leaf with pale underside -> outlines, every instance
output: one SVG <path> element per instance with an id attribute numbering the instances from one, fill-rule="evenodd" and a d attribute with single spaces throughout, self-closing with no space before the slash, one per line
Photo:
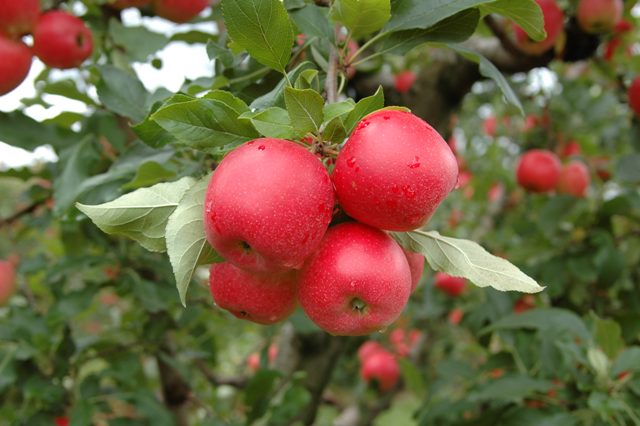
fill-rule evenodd
<path id="1" fill-rule="evenodd" d="M 185 192 L 177 207 L 168 220 L 165 231 L 167 251 L 176 281 L 176 284 L 182 304 L 186 306 L 186 294 L 194 272 L 197 266 L 218 262 L 223 260 L 208 243 L 205 235 L 203 218 L 204 200 L 210 176 L 206 176 Z"/>
<path id="2" fill-rule="evenodd" d="M 89 217 L 103 232 L 113 235 L 123 235 L 136 241 L 148 250 L 156 252 L 166 252 L 165 235 L 165 229 L 169 217 L 177 207 L 184 194 L 195 182 L 193 178 L 185 177 L 177 181 L 168 183 L 160 183 L 147 188 L 142 188 L 122 196 L 112 201 L 98 205 L 87 205 L 76 203 L 77 208 Z"/>
<path id="3" fill-rule="evenodd" d="M 431 268 L 451 275 L 466 278 L 479 287 L 491 287 L 500 291 L 518 291 L 526 293 L 536 293 L 545 289 L 507 260 L 490 254 L 478 244 L 472 241 L 442 236 L 437 231 L 413 231 L 393 234 L 404 247 L 424 255 Z"/>

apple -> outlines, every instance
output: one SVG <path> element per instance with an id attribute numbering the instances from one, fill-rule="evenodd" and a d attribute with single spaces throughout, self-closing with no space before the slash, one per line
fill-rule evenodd
<path id="1" fill-rule="evenodd" d="M 514 27 L 516 41 L 523 52 L 532 55 L 540 55 L 551 49 L 561 35 L 564 27 L 564 13 L 555 0 L 535 0 L 543 12 L 544 22 L 544 28 L 547 34 L 546 38 L 540 42 L 536 42 L 530 39 L 524 30 L 516 24 Z"/>
<path id="2" fill-rule="evenodd" d="M 495 116 L 490 116 L 483 121 L 483 129 L 485 134 L 490 137 L 495 137 L 496 135 L 497 124 L 497 120 Z"/>
<path id="3" fill-rule="evenodd" d="M 435 287 L 439 290 L 452 297 L 456 297 L 460 296 L 463 292 L 465 287 L 465 279 L 460 277 L 455 277 L 442 272 L 438 272 L 435 276 Z"/>
<path id="4" fill-rule="evenodd" d="M 152 0 L 116 0 L 108 4 L 111 7 L 115 9 L 120 10 L 133 7 L 140 8 L 148 5 Z"/>
<path id="5" fill-rule="evenodd" d="M 39 17 L 36 28 L 33 34 L 33 48 L 35 55 L 39 58 L 48 66 L 63 69 L 74 68 L 79 66 L 91 55 L 93 47 L 93 40 L 92 33 L 82 20 L 66 12 L 59 10 L 55 10 L 44 13 Z"/>
<path id="6" fill-rule="evenodd" d="M 403 248 L 403 251 L 407 259 L 411 274 L 411 292 L 413 292 L 417 286 L 424 271 L 425 259 L 424 255 L 417 253 L 412 252 L 407 250 Z"/>
<path id="7" fill-rule="evenodd" d="M 16 282 L 15 267 L 13 263 L 7 260 L 0 260 L 0 306 L 5 305 L 16 289 Z"/>
<path id="8" fill-rule="evenodd" d="M 534 192 L 548 192 L 554 189 L 559 181 L 561 169 L 561 163 L 557 156 L 551 151 L 538 149 L 533 149 L 523 154 L 518 163 L 516 170 L 516 175 L 519 185 L 528 190 Z"/>
<path id="9" fill-rule="evenodd" d="M 296 143 L 279 139 L 263 138 L 248 142 L 234 150 L 221 161 L 210 181 L 205 198 L 204 219 L 205 231 L 209 242 L 225 259 L 239 267 L 255 272 L 265 272 L 301 268 L 306 258 L 318 248 L 331 220 L 335 202 L 333 187 L 328 173 L 318 158 Z"/>
<path id="10" fill-rule="evenodd" d="M 447 221 L 449 228 L 454 229 L 458 227 L 464 216 L 464 215 L 462 211 L 458 209 L 452 209 L 448 218 Z"/>
<path id="11" fill-rule="evenodd" d="M 640 76 L 635 77 L 628 89 L 628 101 L 629 105 L 632 110 L 636 115 L 636 116 L 640 117 Z"/>
<path id="12" fill-rule="evenodd" d="M 516 313 L 521 313 L 535 308 L 535 296 L 527 294 L 520 297 L 515 303 L 512 310 Z"/>
<path id="13" fill-rule="evenodd" d="M 402 357 L 407 357 L 418 343 L 422 336 L 422 332 L 416 329 L 412 329 L 408 334 L 403 328 L 396 328 L 389 334 L 389 340 L 391 343 L 397 356 Z"/>
<path id="14" fill-rule="evenodd" d="M 528 132 L 532 130 L 537 126 L 537 122 L 538 120 L 536 116 L 532 115 L 527 115 L 524 121 L 523 126 L 523 130 L 524 132 Z"/>
<path id="15" fill-rule="evenodd" d="M 32 63 L 32 55 L 31 51 L 25 44 L 20 41 L 15 41 L 0 35 L 0 63 L 0 96 L 10 92 L 17 87 L 24 81 L 28 74 Z"/>
<path id="16" fill-rule="evenodd" d="M 596 175 L 604 182 L 608 181 L 611 177 L 611 170 L 610 161 L 609 157 L 605 156 L 600 156 L 591 158 L 590 163 L 592 167 L 595 171 Z"/>
<path id="17" fill-rule="evenodd" d="M 435 129 L 418 117 L 410 113 L 397 110 L 380 110 L 369 115 L 360 121 L 340 152 L 332 175 L 339 203 L 348 215 L 363 223 L 385 230 L 406 231 L 421 227 L 429 220 L 439 205 L 455 186 L 458 174 L 458 167 L 456 159 L 448 145 Z"/>
<path id="18" fill-rule="evenodd" d="M 624 7 L 623 0 L 580 0 L 577 9 L 576 18 L 581 29 L 588 33 L 604 33 L 613 31 L 616 25 L 621 21 Z"/>
<path id="19" fill-rule="evenodd" d="M 269 345 L 268 350 L 268 360 L 270 364 L 273 364 L 275 361 L 279 352 L 279 348 L 278 348 L 277 344 L 273 343 Z"/>
<path id="20" fill-rule="evenodd" d="M 396 387 L 400 377 L 400 371 L 397 360 L 393 354 L 385 350 L 380 350 L 373 353 L 362 362 L 360 373 L 363 380 L 368 383 L 373 384 L 382 392 L 389 391 Z"/>
<path id="21" fill-rule="evenodd" d="M 563 147 L 559 155 L 563 158 L 568 158 L 574 156 L 579 156 L 581 153 L 581 147 L 575 140 L 571 140 Z"/>
<path id="22" fill-rule="evenodd" d="M 462 321 L 464 314 L 463 310 L 459 308 L 454 308 L 449 312 L 448 317 L 447 319 L 449 323 L 453 325 L 457 325 Z"/>
<path id="23" fill-rule="evenodd" d="M 359 348 L 357 352 L 357 356 L 361 364 L 371 355 L 376 352 L 381 350 L 385 350 L 383 346 L 379 342 L 372 340 L 368 340 L 362 344 Z"/>
<path id="24" fill-rule="evenodd" d="M 168 20 L 178 23 L 188 22 L 197 16 L 211 4 L 211 0 L 153 0 L 153 9 L 157 15 Z"/>
<path id="25" fill-rule="evenodd" d="M 285 319 L 293 312 L 296 306 L 296 293 L 297 287 L 296 279 L 293 273 L 262 275 L 253 274 L 236 267 L 228 262 L 211 264 L 209 285 L 211 294 L 216 305 L 230 312 L 236 317 L 265 325 L 276 323 Z"/>
<path id="26" fill-rule="evenodd" d="M 491 203 L 495 203 L 502 199 L 504 195 L 505 190 L 504 185 L 498 182 L 492 184 L 487 193 L 487 197 L 489 202 Z"/>
<path id="27" fill-rule="evenodd" d="M 299 287 L 299 300 L 308 317 L 321 328 L 333 335 L 364 335 L 384 329 L 400 315 L 408 300 L 411 290 L 411 271 L 406 257 L 401 247 L 388 235 L 382 231 L 356 222 L 345 222 L 329 228 L 317 251 L 310 257 L 301 272 Z"/>
<path id="28" fill-rule="evenodd" d="M 584 197 L 589 186 L 590 182 L 590 177 L 588 169 L 584 163 L 576 160 L 569 163 L 562 168 L 557 186 L 558 192 L 572 195 L 576 197 Z"/>
<path id="29" fill-rule="evenodd" d="M 409 92 L 413 85 L 416 79 L 416 76 L 414 72 L 410 70 L 406 70 L 399 73 L 394 76 L 394 82 L 395 88 L 399 93 L 404 94 Z"/>
<path id="30" fill-rule="evenodd" d="M 40 11 L 40 4 L 39 0 L 0 0 L 0 34 L 4 34 L 13 37 L 19 37 L 31 33 L 35 27 Z"/>
<path id="31" fill-rule="evenodd" d="M 69 426 L 70 422 L 69 418 L 66 416 L 59 416 L 54 419 L 54 422 L 56 426 Z"/>
<path id="32" fill-rule="evenodd" d="M 246 363 L 247 369 L 255 373 L 255 372 L 259 370 L 260 366 L 260 355 L 256 352 L 252 352 L 247 358 Z"/>

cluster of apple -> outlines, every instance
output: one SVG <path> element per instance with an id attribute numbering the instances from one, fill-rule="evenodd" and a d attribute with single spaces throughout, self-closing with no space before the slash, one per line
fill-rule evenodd
<path id="1" fill-rule="evenodd" d="M 34 54 L 48 66 L 63 69 L 78 67 L 81 63 L 91 55 L 93 47 L 92 33 L 82 20 L 66 12 L 59 10 L 54 10 L 41 13 L 39 0 L 0 0 L 0 63 L 0 95 L 6 94 L 16 88 L 28 75 Z M 33 34 L 33 44 L 32 49 L 22 41 L 22 37 L 29 34 Z"/>
<path id="2" fill-rule="evenodd" d="M 178 23 L 182 23 L 190 21 L 198 15 L 211 4 L 211 0 L 116 0 L 108 5 L 118 10 L 121 10 L 132 7 L 141 8 L 150 6 L 156 15 L 171 21 Z"/>
<path id="3" fill-rule="evenodd" d="M 226 261 L 210 267 L 210 290 L 216 304 L 241 318 L 264 324 L 271 324 L 287 318 L 299 303 L 310 319 L 321 328 L 334 335 L 362 335 L 383 329 L 399 316 L 420 278 L 424 265 L 424 256 L 404 251 L 386 231 L 410 231 L 423 226 L 456 184 L 459 170 L 456 159 L 446 142 L 430 125 L 411 113 L 394 109 L 383 109 L 368 115 L 359 122 L 338 154 L 331 175 L 305 143 L 271 138 L 262 138 L 247 142 L 231 152 L 221 161 L 211 179 L 205 196 L 204 225 L 208 242 Z"/>
<path id="4" fill-rule="evenodd" d="M 588 189 L 590 182 L 590 175 L 587 167 L 581 160 L 572 160 L 563 166 L 557 155 L 551 151 L 542 149 L 532 149 L 523 154 L 518 163 L 516 170 L 516 175 L 518 183 L 524 188 L 532 192 L 545 193 L 551 192 L 555 190 L 560 193 L 568 194 L 577 197 L 584 197 Z"/>
<path id="5" fill-rule="evenodd" d="M 617 25 L 622 19 L 624 4 L 623 0 L 580 0 L 577 5 L 575 18 L 581 30 L 590 34 L 608 33 L 614 31 Z M 515 39 L 522 51 L 532 55 L 539 55 L 546 52 L 555 46 L 561 40 L 564 29 L 565 14 L 555 0 L 535 0 L 543 12 L 544 20 L 544 28 L 547 35 L 543 41 L 532 41 L 520 26 L 514 24 L 514 31 Z"/>
<path id="6" fill-rule="evenodd" d="M 16 264 L 18 261 L 16 257 L 5 260 L 0 260 L 0 306 L 5 305 L 15 291 L 16 287 L 16 275 L 15 270 Z"/>

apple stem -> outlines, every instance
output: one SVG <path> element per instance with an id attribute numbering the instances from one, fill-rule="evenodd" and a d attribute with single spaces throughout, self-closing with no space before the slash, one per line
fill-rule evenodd
<path id="1" fill-rule="evenodd" d="M 364 301 L 358 298 L 354 298 L 351 302 L 351 305 L 353 309 L 361 313 L 364 313 L 365 309 L 366 309 L 367 305 Z"/>

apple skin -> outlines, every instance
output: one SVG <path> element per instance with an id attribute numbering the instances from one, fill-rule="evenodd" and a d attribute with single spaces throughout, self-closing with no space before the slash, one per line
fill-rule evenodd
<path id="1" fill-rule="evenodd" d="M 465 279 L 460 277 L 455 277 L 442 272 L 438 272 L 435 276 L 435 287 L 439 290 L 452 297 L 456 297 L 460 296 L 463 292 L 465 288 L 466 284 Z"/>
<path id="2" fill-rule="evenodd" d="M 16 285 L 15 266 L 11 261 L 7 260 L 0 260 L 0 306 L 5 305 L 16 289 Z"/>
<path id="3" fill-rule="evenodd" d="M 561 149 L 560 154 L 561 157 L 566 159 L 572 157 L 581 155 L 581 147 L 579 143 L 574 140 L 571 140 Z"/>
<path id="4" fill-rule="evenodd" d="M 360 374 L 363 380 L 368 383 L 375 382 L 378 389 L 382 392 L 386 392 L 391 390 L 396 387 L 400 377 L 400 371 L 397 360 L 393 354 L 386 350 L 382 349 L 373 353 L 364 360 L 361 365 Z"/>
<path id="5" fill-rule="evenodd" d="M 15 41 L 0 35 L 0 56 L 3 60 L 0 60 L 0 96 L 10 92 L 20 85 L 24 81 L 28 74 L 32 63 L 32 55 L 31 51 L 25 44 L 20 41 Z"/>
<path id="6" fill-rule="evenodd" d="M 534 295 L 526 294 L 521 297 L 514 303 L 513 310 L 514 313 L 522 313 L 535 308 L 536 304 Z"/>
<path id="7" fill-rule="evenodd" d="M 153 9 L 157 15 L 171 21 L 178 23 L 188 22 L 197 16 L 211 4 L 211 0 L 153 0 Z"/>
<path id="8" fill-rule="evenodd" d="M 537 42 L 530 40 L 525 31 L 519 25 L 514 25 L 514 29 L 516 41 L 523 52 L 532 55 L 541 55 L 552 48 L 562 33 L 564 26 L 564 13 L 557 4 L 555 0 L 535 0 L 540 7 L 543 13 L 544 19 L 544 26 L 547 36 L 544 40 Z"/>
<path id="9" fill-rule="evenodd" d="M 401 247 L 389 236 L 380 230 L 355 222 L 345 222 L 330 228 L 317 251 L 310 257 L 300 274 L 299 300 L 308 317 L 321 328 L 331 334 L 348 336 L 365 335 L 383 329 L 397 319 L 407 303 L 411 290 L 411 273 L 407 259 Z"/>
<path id="10" fill-rule="evenodd" d="M 462 309 L 458 308 L 454 308 L 449 312 L 448 317 L 447 319 L 450 324 L 455 325 L 459 325 L 462 320 L 464 316 L 464 313 Z"/>
<path id="11" fill-rule="evenodd" d="M 516 170 L 516 175 L 519 185 L 528 190 L 534 192 L 548 192 L 553 190 L 559 181 L 561 169 L 561 163 L 557 156 L 552 152 L 547 150 L 533 149 L 523 154 L 518 163 Z"/>
<path id="12" fill-rule="evenodd" d="M 486 135 L 490 137 L 496 137 L 497 121 L 496 117 L 492 116 L 487 118 L 483 121 L 483 129 Z"/>
<path id="13" fill-rule="evenodd" d="M 296 306 L 297 280 L 293 273 L 270 275 L 265 274 L 261 275 L 252 274 L 237 267 L 227 262 L 211 264 L 209 285 L 212 297 L 217 306 L 230 312 L 235 316 L 239 318 L 266 325 L 277 323 L 287 318 L 294 310 Z"/>
<path id="14" fill-rule="evenodd" d="M 251 141 L 235 149 L 222 160 L 213 175 L 206 192 L 204 217 L 205 231 L 209 242 L 225 259 L 239 267 L 255 272 L 267 272 L 301 268 L 306 258 L 316 250 L 326 231 L 331 220 L 335 201 L 334 193 L 330 178 L 321 161 L 308 151 L 293 142 L 279 139 L 262 138 Z"/>
<path id="15" fill-rule="evenodd" d="M 40 11 L 40 4 L 39 0 L 0 0 L 0 34 L 4 34 L 13 37 L 19 37 L 32 32 L 37 22 Z"/>
<path id="16" fill-rule="evenodd" d="M 637 117 L 640 117 L 640 76 L 637 76 L 632 82 L 628 89 L 627 96 L 628 94 L 628 102 L 630 107 Z"/>
<path id="17" fill-rule="evenodd" d="M 588 33 L 605 33 L 613 31 L 617 24 L 621 21 L 623 13 L 624 5 L 623 0 L 580 0 L 577 10 L 576 17 L 578 23 L 582 30 Z"/>
<path id="18" fill-rule="evenodd" d="M 383 346 L 378 342 L 374 340 L 368 340 L 362 344 L 359 348 L 357 352 L 357 356 L 361 364 L 370 356 L 374 353 L 378 351 L 385 350 Z"/>
<path id="19" fill-rule="evenodd" d="M 260 355 L 256 352 L 252 352 L 247 358 L 246 363 L 247 369 L 254 373 L 259 370 L 260 366 Z"/>
<path id="20" fill-rule="evenodd" d="M 413 252 L 403 249 L 403 251 L 407 259 L 410 268 L 411 276 L 411 292 L 413 292 L 419 283 L 423 273 L 424 269 L 425 262 L 425 258 L 422 254 Z"/>
<path id="21" fill-rule="evenodd" d="M 557 186 L 557 191 L 560 193 L 569 194 L 578 197 L 584 197 L 588 189 L 590 182 L 590 177 L 589 172 L 585 164 L 581 161 L 573 160 L 562 168 Z"/>
<path id="22" fill-rule="evenodd" d="M 408 93 L 412 87 L 416 79 L 416 76 L 414 72 L 410 70 L 406 70 L 399 73 L 394 76 L 394 84 L 396 91 L 402 94 Z"/>
<path id="23" fill-rule="evenodd" d="M 128 8 L 134 7 L 139 8 L 144 7 L 150 4 L 151 0 L 116 0 L 111 3 L 107 4 L 111 7 L 118 10 L 122 10 Z"/>
<path id="24" fill-rule="evenodd" d="M 93 40 L 92 33 L 82 20 L 64 11 L 54 10 L 43 14 L 39 17 L 33 36 L 34 40 L 33 49 L 36 56 L 48 66 L 62 69 L 66 69 L 78 67 L 91 55 L 93 47 Z"/>
<path id="25" fill-rule="evenodd" d="M 381 229 L 395 231 L 409 231 L 420 227 L 427 223 L 439 205 L 454 187 L 458 176 L 458 164 L 448 145 L 435 129 L 418 117 L 410 113 L 396 110 L 382 110 L 370 114 L 360 121 L 338 155 L 332 177 L 340 205 L 348 215 L 361 222 Z"/>

